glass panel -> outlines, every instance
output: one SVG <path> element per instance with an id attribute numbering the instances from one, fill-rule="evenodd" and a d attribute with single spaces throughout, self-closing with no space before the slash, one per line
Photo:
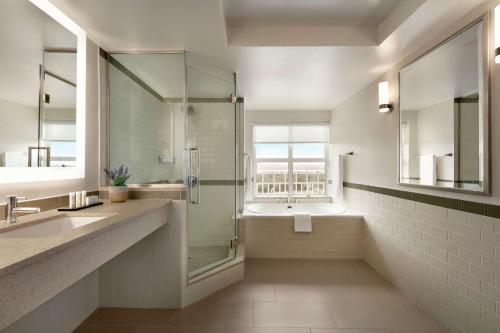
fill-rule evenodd
<path id="1" fill-rule="evenodd" d="M 109 105 L 110 119 L 109 134 L 110 142 L 109 163 L 111 168 L 124 164 L 128 166 L 132 176 L 128 182 L 132 184 L 146 184 L 180 182 L 183 178 L 183 173 L 184 114 L 182 110 L 184 98 L 183 86 L 184 78 L 184 54 L 111 54 L 109 69 Z"/>
<path id="2" fill-rule="evenodd" d="M 325 162 L 293 162 L 293 177 L 292 181 L 293 185 L 293 194 L 303 196 L 325 196 Z"/>
<path id="3" fill-rule="evenodd" d="M 190 199 L 199 194 L 199 203 L 188 202 L 188 240 L 189 254 L 188 271 L 189 277 L 194 277 L 234 258 L 237 250 L 231 246 L 231 242 L 235 239 L 236 225 L 234 217 L 236 213 L 236 106 L 229 100 L 235 89 L 234 83 L 211 76 L 195 68 L 187 66 L 187 91 L 188 103 L 186 116 L 187 124 L 187 148 L 197 148 L 199 152 L 199 184 L 195 186 L 191 183 L 188 189 Z"/>
<path id="4" fill-rule="evenodd" d="M 256 157 L 257 159 L 262 158 L 288 158 L 288 144 L 255 144 Z"/>
<path id="5" fill-rule="evenodd" d="M 256 179 L 256 188 L 258 196 L 288 196 L 288 163 L 286 162 L 279 163 L 257 162 Z"/>
<path id="6" fill-rule="evenodd" d="M 325 144 L 319 143 L 312 143 L 308 144 L 293 144 L 293 158 L 325 158 Z"/>

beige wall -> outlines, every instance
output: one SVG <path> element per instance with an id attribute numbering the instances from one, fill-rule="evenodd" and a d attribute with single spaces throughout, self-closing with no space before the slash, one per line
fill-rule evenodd
<path id="1" fill-rule="evenodd" d="M 98 189 L 99 134 L 98 111 L 98 104 L 99 100 L 98 89 L 98 46 L 91 41 L 87 39 L 87 75 L 86 88 L 87 92 L 86 101 L 86 140 L 85 179 L 68 180 L 15 184 L 5 184 L 0 187 L 0 203 L 5 196 L 13 193 L 27 196 L 31 199 L 65 194 L 71 191 L 81 190 L 85 190 L 89 191 Z"/>
<path id="2" fill-rule="evenodd" d="M 38 108 L 0 99 L 0 154 L 4 152 L 24 152 L 27 154 L 28 146 L 37 144 L 38 126 Z M 4 165 L 0 160 L 0 166 Z M 26 157 L 26 164 L 27 162 L 27 155 Z"/>
<path id="3" fill-rule="evenodd" d="M 497 332 L 500 327 L 500 227 L 500 220 L 482 216 L 354 189 L 345 188 L 343 204 L 362 213 L 366 222 L 365 259 L 368 263 L 406 292 L 417 305 L 454 332 Z M 491 64 L 491 93 L 492 190 L 492 196 L 487 197 L 397 186 L 398 159 L 398 70 L 436 44 L 495 6 L 499 1 L 488 1 L 487 3 L 440 34 L 436 34 L 434 40 L 412 56 L 363 89 L 332 112 L 331 132 L 334 150 L 338 152 L 353 150 L 357 154 L 348 158 L 345 165 L 345 180 L 350 182 L 424 193 L 473 201 L 498 204 L 500 197 L 500 157 L 496 152 L 500 144 L 500 95 L 496 94 L 500 86 L 500 66 Z M 378 113 L 377 83 L 382 80 L 389 80 L 391 89 L 391 100 L 395 105 L 395 109 L 391 114 Z"/>
<path id="4" fill-rule="evenodd" d="M 453 23 L 447 30 L 436 34 L 432 41 L 423 46 L 410 57 L 393 68 L 376 81 L 370 84 L 332 111 L 331 136 L 334 152 L 354 151 L 356 155 L 348 158 L 345 167 L 345 180 L 349 182 L 408 190 L 408 187 L 397 186 L 398 164 L 398 115 L 399 111 L 398 98 L 398 73 L 400 69 L 455 32 L 493 8 L 499 1 L 489 1 L 457 22 Z M 496 94 L 500 86 L 500 66 L 493 63 L 492 47 L 490 48 L 491 74 L 491 116 L 492 168 L 493 172 L 491 182 L 493 192 L 491 197 L 487 197 L 413 188 L 412 191 L 481 202 L 496 203 L 500 200 L 500 173 L 494 170 L 500 170 L 500 155 L 494 153 L 500 145 L 500 132 L 495 130 L 500 124 L 500 95 Z M 394 105 L 395 109 L 392 113 L 384 114 L 378 112 L 378 81 L 388 80 L 390 84 L 390 98 Z M 489 31 L 493 34 L 492 24 Z"/>

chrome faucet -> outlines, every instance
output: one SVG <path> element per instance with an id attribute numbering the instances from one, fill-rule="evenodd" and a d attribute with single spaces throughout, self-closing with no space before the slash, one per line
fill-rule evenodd
<path id="1" fill-rule="evenodd" d="M 28 198 L 22 196 L 14 195 L 10 195 L 6 197 L 7 201 L 6 210 L 5 214 L 7 223 L 13 223 L 17 222 L 17 213 L 22 213 L 29 214 L 38 213 L 42 210 L 37 207 L 17 207 L 18 200 L 25 200 Z"/>

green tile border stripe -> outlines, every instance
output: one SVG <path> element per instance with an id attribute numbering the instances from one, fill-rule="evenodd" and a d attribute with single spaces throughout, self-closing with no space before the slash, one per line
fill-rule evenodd
<path id="1" fill-rule="evenodd" d="M 465 212 L 480 215 L 496 218 L 500 218 L 500 206 L 476 202 L 462 200 L 419 193 L 367 185 L 345 182 L 344 183 L 344 187 L 349 188 L 371 192 L 379 194 L 391 196 L 403 199 L 409 200 L 441 207 Z"/>

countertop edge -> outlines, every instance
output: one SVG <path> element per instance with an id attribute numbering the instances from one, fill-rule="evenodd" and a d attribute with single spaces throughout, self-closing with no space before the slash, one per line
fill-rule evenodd
<path id="1" fill-rule="evenodd" d="M 134 211 L 133 213 L 129 214 L 118 220 L 111 223 L 108 222 L 110 218 L 115 218 L 119 213 L 94 223 L 101 223 L 103 226 L 95 230 L 90 231 L 82 235 L 76 236 L 66 241 L 62 241 L 58 244 L 46 248 L 28 257 L 16 261 L 11 264 L 0 267 L 0 278 L 37 261 L 42 260 L 46 257 L 50 256 L 65 249 L 76 245 L 84 241 L 111 230 L 129 221 L 137 218 L 141 216 L 158 210 L 171 205 L 172 200 L 168 199 L 153 199 L 159 203 L 146 209 Z M 95 206 L 100 208 L 100 210 L 107 206 Z M 143 200 L 151 200 L 145 199 L 137 199 L 128 201 Z M 86 212 L 94 212 L 92 209 Z M 52 211 L 57 211 L 57 209 L 53 209 Z"/>

